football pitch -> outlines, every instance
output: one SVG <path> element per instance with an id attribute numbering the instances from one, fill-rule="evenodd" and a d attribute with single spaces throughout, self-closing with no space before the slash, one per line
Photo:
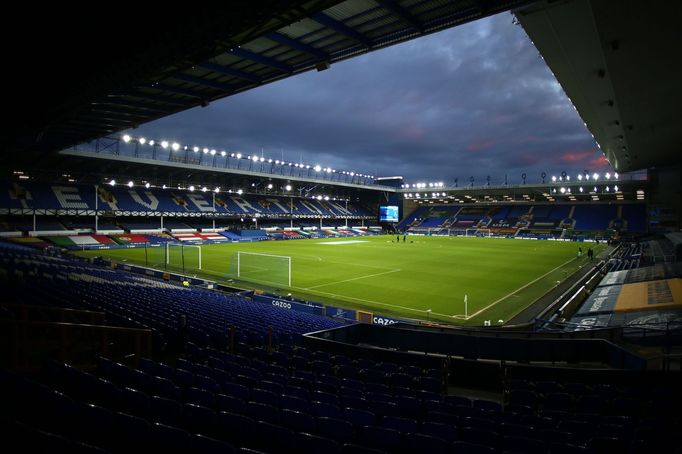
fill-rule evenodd
<path id="1" fill-rule="evenodd" d="M 406 242 L 396 242 L 396 236 L 371 236 L 339 239 L 314 239 L 201 245 L 202 270 L 195 270 L 199 248 L 184 247 L 185 273 L 242 287 L 272 291 L 314 301 L 396 317 L 481 325 L 487 319 L 494 325 L 508 320 L 587 263 L 586 254 L 577 259 L 578 243 L 565 242 L 485 238 L 408 236 Z M 287 275 L 288 259 L 273 259 L 270 265 L 261 264 L 259 272 L 236 279 L 235 269 L 237 252 L 291 257 L 291 287 L 286 285 L 287 280 L 273 279 L 271 274 Z M 79 255 L 102 256 L 121 262 L 149 265 L 154 261 L 156 268 L 163 269 L 164 260 L 151 260 L 149 254 L 161 255 L 166 248 L 148 248 L 146 259 L 144 248 L 79 252 Z M 596 245 L 582 244 L 583 251 Z M 243 259 L 254 254 L 239 254 Z M 594 252 L 600 252 L 600 244 Z"/>

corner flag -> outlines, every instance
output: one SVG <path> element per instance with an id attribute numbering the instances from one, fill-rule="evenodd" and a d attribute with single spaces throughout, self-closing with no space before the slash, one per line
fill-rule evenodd
<path id="1" fill-rule="evenodd" d="M 468 296 L 466 293 L 464 297 L 465 313 L 465 318 L 468 318 Z"/>

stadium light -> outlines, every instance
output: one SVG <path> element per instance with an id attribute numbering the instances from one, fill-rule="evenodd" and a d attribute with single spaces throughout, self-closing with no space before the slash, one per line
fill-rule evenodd
<path id="1" fill-rule="evenodd" d="M 207 190 L 208 190 L 206 186 L 202 187 L 202 192 L 207 192 Z"/>
<path id="2" fill-rule="evenodd" d="M 156 145 L 155 144 L 155 142 L 153 139 L 149 141 L 149 145 L 152 146 Z"/>
<path id="3" fill-rule="evenodd" d="M 618 185 L 616 185 L 615 184 L 614 189 L 617 193 L 619 190 L 619 189 Z"/>
<path id="4" fill-rule="evenodd" d="M 142 138 L 139 138 L 138 142 L 143 145 L 146 143 L 146 139 L 144 137 L 140 137 Z"/>
<path id="5" fill-rule="evenodd" d="M 611 178 L 611 174 L 608 172 L 606 172 L 605 175 L 604 175 L 607 180 L 609 180 Z"/>
<path id="6" fill-rule="evenodd" d="M 227 153 L 225 151 L 221 151 L 221 153 L 220 153 L 222 157 L 225 157 Z"/>
<path id="7" fill-rule="evenodd" d="M 163 190 L 164 188 L 164 190 L 168 187 L 164 184 L 162 187 Z"/>
<path id="8" fill-rule="evenodd" d="M 599 174 L 595 172 L 592 176 L 592 177 L 595 181 L 598 180 L 599 176 Z"/>
<path id="9" fill-rule="evenodd" d="M 557 177 L 556 176 L 552 176 L 552 178 L 551 176 L 552 182 L 556 182 L 557 181 Z"/>
<path id="10" fill-rule="evenodd" d="M 199 147 L 198 146 L 194 146 L 192 149 L 194 153 L 198 153 L 199 149 Z"/>
<path id="11" fill-rule="evenodd" d="M 220 187 L 215 187 L 214 190 L 215 193 L 219 193 L 220 191 Z"/>
<path id="12" fill-rule="evenodd" d="M 617 179 L 619 178 L 619 175 L 616 171 L 614 174 L 614 178 Z"/>
<path id="13" fill-rule="evenodd" d="M 116 185 L 116 181 L 115 179 L 111 179 L 109 182 L 109 183 L 111 186 L 115 186 Z"/>
<path id="14" fill-rule="evenodd" d="M 216 150 L 215 149 L 211 149 L 210 153 L 213 157 L 216 153 Z"/>
<path id="15" fill-rule="evenodd" d="M 134 184 L 133 181 L 129 181 L 127 184 L 128 187 L 131 188 L 132 188 Z"/>
<path id="16" fill-rule="evenodd" d="M 272 163 L 274 161 L 272 159 L 268 159 L 268 163 Z"/>
<path id="17" fill-rule="evenodd" d="M 609 192 L 610 190 L 609 186 L 606 186 L 605 188 L 606 192 Z"/>
<path id="18" fill-rule="evenodd" d="M 252 158 L 253 161 L 258 161 L 259 158 L 257 157 L 259 156 L 253 155 Z"/>
<path id="19" fill-rule="evenodd" d="M 307 169 L 310 169 L 310 165 L 305 165 L 306 170 Z M 302 167 L 303 167 L 302 163 L 301 166 Z"/>
<path id="20" fill-rule="evenodd" d="M 243 191 L 242 189 L 238 189 L 237 192 L 237 194 L 241 195 L 242 193 L 243 195 Z"/>
<path id="21" fill-rule="evenodd" d="M 165 140 L 161 142 L 161 144 L 162 148 L 167 149 L 169 145 L 168 141 Z"/>
<path id="22" fill-rule="evenodd" d="M 186 145 L 182 148 L 186 151 L 188 150 L 188 146 Z"/>
<path id="23" fill-rule="evenodd" d="M 131 140 L 131 136 L 127 134 L 126 133 L 123 137 L 123 141 L 126 143 L 129 143 Z"/>
<path id="24" fill-rule="evenodd" d="M 581 181 L 582 181 L 583 177 L 582 174 L 579 174 L 578 176 L 578 180 Z"/>
<path id="25" fill-rule="evenodd" d="M 204 154 L 208 154 L 209 150 L 207 147 L 204 147 L 202 151 Z"/>
<path id="26" fill-rule="evenodd" d="M 561 187 L 560 190 L 560 191 L 563 195 L 566 191 L 566 188 L 565 187 Z"/>
<path id="27" fill-rule="evenodd" d="M 272 189 L 273 187 L 272 183 L 270 183 L 267 185 L 267 189 Z"/>
<path id="28" fill-rule="evenodd" d="M 150 183 L 148 182 L 146 183 L 145 184 L 145 188 L 149 189 L 150 187 Z"/>
<path id="29" fill-rule="evenodd" d="M 265 160 L 265 158 L 261 156 L 260 158 L 260 162 L 264 162 Z"/>
<path id="30" fill-rule="evenodd" d="M 315 165 L 314 168 L 315 172 L 320 172 L 321 170 L 321 166 L 319 165 Z"/>
<path id="31" fill-rule="evenodd" d="M 171 146 L 171 147 L 173 150 L 174 151 L 178 151 L 180 147 L 180 145 L 176 142 L 174 142 Z"/>
<path id="32" fill-rule="evenodd" d="M 194 185 L 190 185 L 188 189 L 189 189 L 190 192 L 193 192 L 195 190 L 195 186 Z"/>
<path id="33" fill-rule="evenodd" d="M 236 156 L 237 159 L 241 159 L 242 157 L 241 153 L 237 153 Z"/>
<path id="34" fill-rule="evenodd" d="M 355 174 L 354 172 L 350 172 L 350 176 L 352 177 L 356 175 Z"/>
<path id="35" fill-rule="evenodd" d="M 277 159 L 275 162 L 276 165 L 279 165 L 280 163 L 279 159 L 278 161 Z"/>
<path id="36" fill-rule="evenodd" d="M 579 192 L 582 193 L 583 191 L 583 187 L 579 187 Z"/>
<path id="37" fill-rule="evenodd" d="M 566 181 L 570 181 L 570 175 L 566 175 Z"/>

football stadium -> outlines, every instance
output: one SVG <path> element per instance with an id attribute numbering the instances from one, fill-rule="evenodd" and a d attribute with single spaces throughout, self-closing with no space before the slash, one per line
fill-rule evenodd
<path id="1" fill-rule="evenodd" d="M 7 61 L 22 72 L 11 85 L 0 184 L 0 279 L 2 418 L 7 448 L 63 452 L 340 453 L 600 453 L 681 452 L 682 358 L 682 119 L 679 65 L 671 63 L 682 44 L 680 6 L 661 0 L 646 3 L 611 0 L 292 0 L 182 6 L 176 11 L 127 11 L 90 19 L 51 7 L 39 21 L 41 51 L 30 42 L 16 43 Z M 391 163 L 370 149 L 325 163 L 327 150 L 307 155 L 196 143 L 183 113 L 217 104 L 255 104 L 246 94 L 288 91 L 286 83 L 361 59 L 369 73 L 382 52 L 502 15 L 526 35 L 540 66 L 554 78 L 549 88 L 572 106 L 600 156 L 573 149 L 556 160 L 567 167 L 534 171 L 569 135 L 556 133 L 540 155 L 521 144 L 477 175 L 459 179 L 457 163 L 492 147 L 507 117 L 486 118 L 467 112 L 492 138 L 450 153 L 454 164 L 432 166 L 413 140 L 424 135 L 418 127 L 406 127 L 403 139 L 415 160 Z M 306 120 L 293 114 L 279 125 L 258 123 L 255 130 L 265 135 Z M 490 102 L 512 95 L 490 83 Z M 171 120 L 166 136 L 144 125 Z M 535 169 L 511 178 L 516 161 Z M 553 114 L 533 128 L 552 128 Z M 340 106 L 315 116 L 341 116 Z M 542 143 L 540 131 L 522 143 Z M 329 89 L 342 106 L 345 94 Z M 370 103 L 383 103 L 378 88 Z"/>

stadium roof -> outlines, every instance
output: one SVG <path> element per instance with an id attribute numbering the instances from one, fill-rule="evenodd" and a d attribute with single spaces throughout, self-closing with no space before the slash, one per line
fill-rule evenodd
<path id="1" fill-rule="evenodd" d="M 15 98 L 6 109 L 15 113 L 3 141 L 15 162 L 35 161 L 47 152 L 59 150 L 197 106 L 204 106 L 213 101 L 311 69 L 324 70 L 331 64 L 344 59 L 530 3 L 526 0 L 329 0 L 267 1 L 224 1 L 220 6 L 195 4 L 177 9 L 142 11 L 138 5 L 129 11 L 122 6 L 93 18 L 83 18 L 82 7 L 46 6 L 39 16 L 26 11 L 36 35 L 34 46 L 23 43 L 4 58 L 16 67 L 11 85 Z"/>
<path id="2" fill-rule="evenodd" d="M 679 163 L 682 149 L 682 91 L 680 87 L 682 68 L 678 61 L 682 44 L 680 29 L 682 10 L 681 2 L 620 0 L 542 1 L 516 12 L 517 17 L 566 92 L 613 167 L 620 172 L 635 170 L 660 165 Z"/>

